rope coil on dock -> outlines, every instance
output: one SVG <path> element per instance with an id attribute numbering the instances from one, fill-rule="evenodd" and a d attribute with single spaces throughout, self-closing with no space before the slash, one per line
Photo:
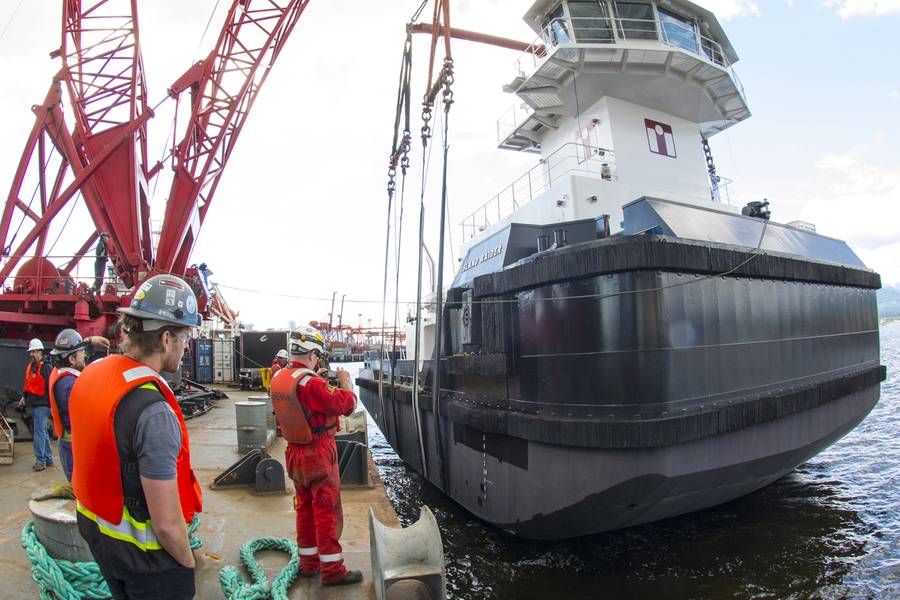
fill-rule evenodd
<path id="1" fill-rule="evenodd" d="M 300 571 L 298 547 L 295 542 L 287 538 L 263 537 L 249 540 L 242 545 L 240 552 L 241 559 L 254 583 L 247 583 L 236 568 L 229 566 L 222 568 L 220 572 L 220 582 L 225 598 L 229 600 L 288 600 L 288 590 L 298 576 Z M 290 560 L 270 583 L 261 567 L 254 557 L 255 553 L 263 550 L 277 550 L 290 554 Z"/>
<path id="2" fill-rule="evenodd" d="M 58 560 L 49 555 L 44 546 L 36 536 L 33 523 L 29 522 L 22 530 L 22 545 L 32 564 L 32 577 L 39 587 L 41 600 L 72 600 L 109 598 L 111 596 L 107 583 L 100 573 L 97 562 L 73 562 L 65 560 Z M 201 540 L 194 535 L 199 526 L 199 519 L 196 515 L 187 528 L 192 550 L 202 546 Z"/>

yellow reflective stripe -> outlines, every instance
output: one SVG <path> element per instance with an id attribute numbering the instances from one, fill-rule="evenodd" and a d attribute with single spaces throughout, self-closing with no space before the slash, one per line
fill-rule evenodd
<path id="1" fill-rule="evenodd" d="M 150 520 L 143 522 L 138 521 L 131 515 L 127 508 L 123 506 L 123 513 L 122 517 L 123 521 L 127 521 L 133 525 L 133 526 L 142 531 L 146 531 L 151 524 Z"/>
<path id="2" fill-rule="evenodd" d="M 79 513 L 96 523 L 101 533 L 109 537 L 130 543 L 145 551 L 163 549 L 155 535 L 150 521 L 142 522 L 137 521 L 131 516 L 126 507 L 123 507 L 122 521 L 118 524 L 111 523 L 96 515 L 79 502 L 76 502 L 76 508 Z"/>

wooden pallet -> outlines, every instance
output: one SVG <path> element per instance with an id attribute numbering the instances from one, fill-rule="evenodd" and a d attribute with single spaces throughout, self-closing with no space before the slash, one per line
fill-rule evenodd
<path id="1" fill-rule="evenodd" d="M 14 459 L 14 432 L 4 416 L 0 412 L 0 464 L 11 464 Z"/>

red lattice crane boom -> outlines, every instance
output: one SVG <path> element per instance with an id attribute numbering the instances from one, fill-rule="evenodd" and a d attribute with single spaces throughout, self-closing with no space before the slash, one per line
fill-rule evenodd
<path id="1" fill-rule="evenodd" d="M 50 340 L 59 328 L 75 326 L 83 333 L 100 333 L 115 317 L 115 308 L 129 301 L 130 289 L 155 273 L 168 272 L 187 277 L 195 287 L 202 305 L 215 312 L 217 304 L 210 301 L 204 280 L 187 262 L 225 166 L 255 98 L 308 0 L 233 0 L 212 53 L 186 71 L 167 91 L 176 100 L 183 91 L 190 90 L 190 110 L 181 140 L 172 149 L 173 184 L 166 200 L 164 222 L 155 251 L 150 224 L 149 184 L 164 165 L 147 163 L 147 126 L 154 113 L 148 102 L 138 26 L 137 0 L 63 0 L 61 49 L 52 55 L 62 59 L 62 68 L 54 77 L 43 103 L 32 108 L 36 119 L 15 174 L 0 221 L 0 337 L 42 337 Z M 101 230 L 111 234 L 110 257 L 121 286 L 110 285 L 94 294 L 85 282 L 76 282 L 72 272 L 96 241 Z M 55 241 L 47 248 L 52 225 L 62 221 L 63 209 L 82 200 L 95 226 L 71 254 L 50 257 Z M 67 126 L 63 106 L 63 86 L 68 94 L 74 124 Z"/>

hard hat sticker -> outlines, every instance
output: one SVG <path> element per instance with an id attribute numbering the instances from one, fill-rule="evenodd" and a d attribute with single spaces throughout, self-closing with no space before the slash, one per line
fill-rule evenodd
<path id="1" fill-rule="evenodd" d="M 183 290 L 184 288 L 182 284 L 178 281 L 169 279 L 161 279 L 159 282 L 160 285 L 174 288 L 178 290 Z"/>
<path id="2" fill-rule="evenodd" d="M 188 313 L 195 313 L 197 309 L 196 299 L 190 295 L 185 300 L 186 305 L 185 307 Z"/>

